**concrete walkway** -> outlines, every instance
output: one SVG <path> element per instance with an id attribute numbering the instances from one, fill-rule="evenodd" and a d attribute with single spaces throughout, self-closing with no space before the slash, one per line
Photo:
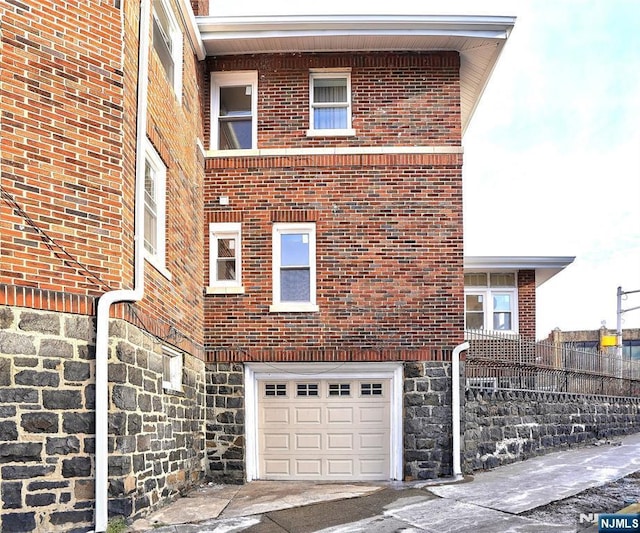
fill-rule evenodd
<path id="1" fill-rule="evenodd" d="M 621 478 L 640 470 L 640 433 L 605 444 L 561 451 L 479 473 L 470 481 L 446 484 L 442 482 L 382 483 L 254 482 L 241 486 L 210 485 L 192 493 L 144 519 L 134 522 L 131 532 L 180 533 L 222 533 L 243 531 L 249 533 L 350 533 L 360 532 L 387 533 L 397 532 L 504 533 L 576 532 L 576 524 L 545 524 L 518 515 L 523 513 Z"/>

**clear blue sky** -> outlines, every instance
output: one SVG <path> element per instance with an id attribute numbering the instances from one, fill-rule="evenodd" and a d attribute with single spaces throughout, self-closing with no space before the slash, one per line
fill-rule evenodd
<path id="1" fill-rule="evenodd" d="M 501 0 L 467 1 L 399 0 L 393 3 L 371 0 L 326 0 L 319 4 L 281 0 L 222 3 L 212 1 L 212 14 L 341 14 L 364 13 L 517 15 L 516 26 L 507 44 L 464 139 L 465 153 L 465 252 L 469 255 L 576 255 L 575 263 L 538 289 L 538 337 L 546 336 L 551 329 L 597 329 L 604 320 L 609 328 L 616 328 L 616 288 L 620 285 L 626 291 L 640 289 L 640 2 L 636 0 Z M 640 327 L 640 310 L 625 313 L 624 327 Z M 623 303 L 623 308 L 640 306 L 640 292 Z"/>

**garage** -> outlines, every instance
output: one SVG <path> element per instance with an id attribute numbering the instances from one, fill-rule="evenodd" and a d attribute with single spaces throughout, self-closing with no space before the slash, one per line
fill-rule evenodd
<path id="1" fill-rule="evenodd" d="M 390 364 L 317 363 L 311 364 L 248 365 L 246 378 L 247 394 L 247 469 L 249 479 L 282 480 L 380 480 L 399 479 L 401 456 L 400 428 L 401 398 L 401 366 Z"/>

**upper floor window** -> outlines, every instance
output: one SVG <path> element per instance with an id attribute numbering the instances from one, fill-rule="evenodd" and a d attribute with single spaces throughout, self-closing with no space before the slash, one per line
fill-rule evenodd
<path id="1" fill-rule="evenodd" d="M 168 80 L 172 86 L 177 97 L 180 99 L 182 90 L 182 33 L 167 0 L 154 0 L 153 17 L 153 35 L 152 39 L 154 48 L 166 74 Z"/>
<path id="2" fill-rule="evenodd" d="M 517 293 L 516 274 L 512 272 L 473 272 L 464 274 L 465 290 L 465 329 L 479 329 L 512 332 L 517 332 Z"/>
<path id="3" fill-rule="evenodd" d="M 218 150 L 256 149 L 257 145 L 257 73 L 253 71 L 240 71 L 236 72 L 212 72 L 212 148 Z"/>
<path id="4" fill-rule="evenodd" d="M 165 233 L 166 211 L 166 168 L 160 157 L 148 140 L 145 147 L 145 161 L 144 180 L 145 184 L 144 213 L 144 245 L 146 257 L 153 264 L 160 269 L 165 269 Z"/>
<path id="5" fill-rule="evenodd" d="M 350 69 L 330 70 L 321 69 L 310 71 L 310 127 L 307 134 L 311 136 L 316 135 L 355 135 L 355 131 L 351 127 L 351 78 Z"/>
<path id="6" fill-rule="evenodd" d="M 209 293 L 224 292 L 242 292 L 241 269 L 241 223 L 210 223 L 210 272 Z"/>
<path id="7" fill-rule="evenodd" d="M 273 227 L 273 304 L 269 310 L 274 311 L 306 312 L 319 310 L 316 304 L 316 267 L 315 244 L 315 223 L 276 223 Z"/>

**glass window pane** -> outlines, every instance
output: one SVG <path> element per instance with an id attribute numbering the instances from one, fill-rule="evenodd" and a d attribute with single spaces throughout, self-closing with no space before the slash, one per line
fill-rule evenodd
<path id="1" fill-rule="evenodd" d="M 285 267 L 290 266 L 309 266 L 309 233 L 301 233 L 299 234 L 281 234 L 281 266 Z"/>
<path id="2" fill-rule="evenodd" d="M 515 273 L 490 273 L 490 283 L 492 287 L 516 287 Z"/>
<path id="3" fill-rule="evenodd" d="M 318 108 L 314 109 L 314 129 L 345 129 L 348 127 L 347 120 L 348 117 L 347 108 L 343 107 L 337 108 L 332 108 L 329 107 L 325 108 Z"/>
<path id="4" fill-rule="evenodd" d="M 465 327 L 468 329 L 484 329 L 484 314 L 475 312 L 467 312 L 465 316 Z"/>
<path id="5" fill-rule="evenodd" d="M 495 312 L 493 316 L 493 330 L 512 330 L 511 323 L 511 312 Z"/>
<path id="6" fill-rule="evenodd" d="M 483 295 L 475 295 L 469 294 L 465 296 L 466 300 L 466 307 L 467 311 L 484 311 L 484 299 Z"/>
<path id="7" fill-rule="evenodd" d="M 245 85 L 241 86 L 220 87 L 220 104 L 219 117 L 244 116 L 251 116 L 251 85 Z"/>
<path id="8" fill-rule="evenodd" d="M 144 221 L 144 245 L 146 250 L 155 255 L 157 248 L 157 219 L 154 210 L 150 209 L 149 205 L 145 204 Z"/>
<path id="9" fill-rule="evenodd" d="M 294 269 L 282 269 L 280 273 L 280 285 L 281 291 L 280 300 L 284 302 L 310 302 L 310 270 L 307 268 L 296 268 Z"/>
<path id="10" fill-rule="evenodd" d="M 158 17 L 153 19 L 153 46 L 164 69 L 169 80 L 173 83 L 174 73 L 174 63 L 172 53 L 172 42 L 169 36 L 170 27 L 167 20 L 164 28 L 161 24 L 161 13 L 165 18 L 166 16 L 163 11 L 159 10 L 157 13 Z"/>
<path id="11" fill-rule="evenodd" d="M 235 259 L 217 259 L 217 281 L 232 281 L 236 279 L 236 263 Z"/>
<path id="12" fill-rule="evenodd" d="M 232 120 L 220 119 L 219 128 L 219 144 L 218 149 L 222 150 L 241 149 L 252 149 L 252 120 L 248 119 Z"/>
<path id="13" fill-rule="evenodd" d="M 493 307 L 494 311 L 512 311 L 511 302 L 511 294 L 493 294 Z"/>
<path id="14" fill-rule="evenodd" d="M 219 238 L 218 241 L 218 257 L 224 258 L 225 257 L 235 257 L 235 238 Z"/>
<path id="15" fill-rule="evenodd" d="M 318 78 L 314 80 L 314 89 L 313 93 L 314 99 L 314 103 L 347 103 L 347 78 Z"/>
<path id="16" fill-rule="evenodd" d="M 467 287 L 487 287 L 487 273 L 465 273 L 464 276 L 464 285 Z"/>

